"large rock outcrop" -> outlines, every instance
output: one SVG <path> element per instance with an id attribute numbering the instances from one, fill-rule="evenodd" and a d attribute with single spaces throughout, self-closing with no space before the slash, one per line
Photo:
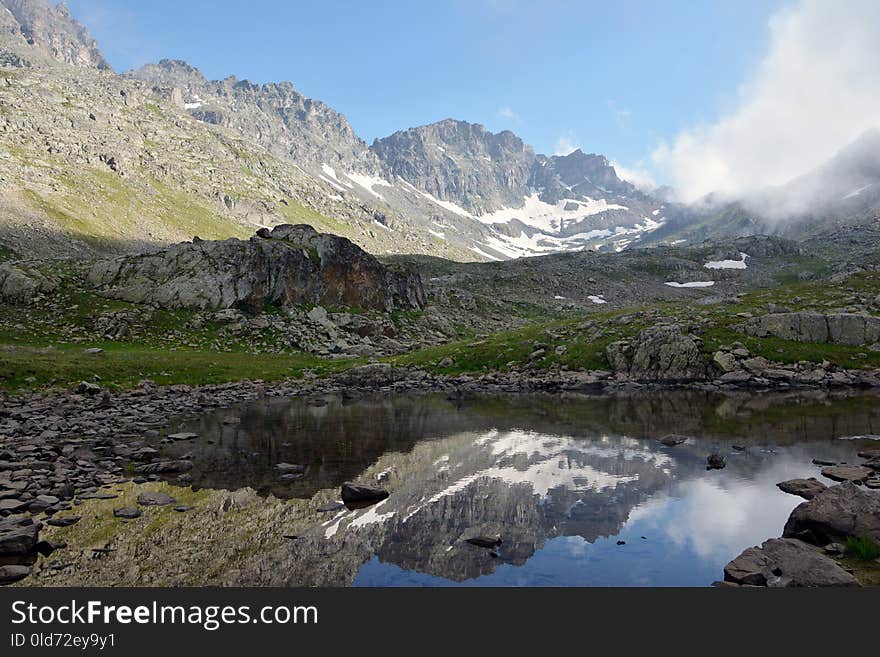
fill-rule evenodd
<path id="1" fill-rule="evenodd" d="M 306 225 L 280 225 L 271 230 L 261 229 L 251 240 L 200 241 L 178 244 L 154 253 L 120 257 L 95 263 L 88 280 L 110 297 L 137 303 L 155 303 L 166 308 L 235 308 L 256 313 L 268 305 L 319 304 L 323 306 L 346 306 L 384 311 L 421 308 L 426 301 L 419 274 L 407 269 L 396 270 L 386 266 L 345 238 L 318 232 Z"/>
<path id="2" fill-rule="evenodd" d="M 611 367 L 616 373 L 625 375 L 635 380 L 652 381 L 688 381 L 704 379 L 708 376 L 710 369 L 701 351 L 701 339 L 684 331 L 680 325 L 658 325 L 641 331 L 635 339 L 618 341 L 606 346 L 606 357 Z"/>
<path id="3" fill-rule="evenodd" d="M 819 343 L 831 343 L 857 346 L 880 342 L 880 318 L 865 314 L 839 313 L 824 314 L 812 312 L 793 312 L 791 313 L 773 313 L 756 318 L 742 328 L 745 333 L 758 337 L 766 337 L 770 336 L 793 341 Z"/>
<path id="4" fill-rule="evenodd" d="M 57 289 L 57 282 L 36 269 L 23 263 L 5 263 L 0 266 L 0 301 L 11 304 L 20 305 L 25 305 L 33 301 L 34 297 L 42 293 L 50 293 Z"/>
<path id="5" fill-rule="evenodd" d="M 824 545 L 831 542 L 845 542 L 848 537 L 870 536 L 875 542 L 880 543 L 880 492 L 867 489 L 848 482 L 827 488 L 809 501 L 801 504 L 795 508 L 785 526 L 783 533 L 784 537 L 795 537 L 819 545 Z"/>
<path id="6" fill-rule="evenodd" d="M 724 570 L 725 581 L 741 585 L 781 587 L 821 587 L 834 586 L 855 587 L 859 585 L 855 577 L 840 566 L 836 562 L 805 543 L 795 539 L 783 538 L 766 540 L 761 547 L 751 547 L 727 564 Z"/>

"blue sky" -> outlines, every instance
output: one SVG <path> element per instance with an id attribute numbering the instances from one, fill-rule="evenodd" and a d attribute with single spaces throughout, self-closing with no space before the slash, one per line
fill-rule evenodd
<path id="1" fill-rule="evenodd" d="M 512 129 L 539 152 L 553 153 L 566 144 L 602 154 L 629 167 L 647 159 L 657 144 L 694 125 L 716 121 L 737 99 L 739 87 L 765 56 L 769 44 L 768 18 L 784 4 L 781 0 L 650 0 L 524 2 L 519 0 L 349 1 L 296 2 L 281 0 L 152 0 L 145 2 L 114 0 L 67 0 L 73 14 L 90 28 L 113 67 L 120 72 L 164 57 L 185 59 L 213 79 L 233 74 L 257 82 L 289 80 L 304 94 L 324 101 L 346 115 L 360 136 L 368 142 L 397 130 L 450 117 L 481 123 L 493 130 Z"/>

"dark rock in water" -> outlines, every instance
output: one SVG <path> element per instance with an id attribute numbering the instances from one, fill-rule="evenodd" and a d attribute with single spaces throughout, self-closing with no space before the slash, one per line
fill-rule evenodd
<path id="1" fill-rule="evenodd" d="M 131 507 L 124 507 L 115 509 L 113 513 L 114 517 L 126 519 L 134 519 L 142 516 L 142 511 L 139 509 Z"/>
<path id="2" fill-rule="evenodd" d="M 176 500 L 164 492 L 146 492 L 138 495 L 137 501 L 140 506 L 163 506 L 175 503 Z"/>
<path id="3" fill-rule="evenodd" d="M 24 518 L 8 518 L 0 520 L 0 556 L 19 555 L 31 552 L 37 543 L 40 526 L 34 523 L 31 517 Z"/>
<path id="4" fill-rule="evenodd" d="M 503 542 L 500 536 L 497 535 L 492 537 L 481 536 L 477 536 L 465 539 L 467 543 L 483 548 L 490 549 L 498 547 Z"/>
<path id="5" fill-rule="evenodd" d="M 80 521 L 81 517 L 73 516 L 67 516 L 65 517 L 60 517 L 52 518 L 46 521 L 46 524 L 57 527 L 67 527 L 72 525 Z"/>
<path id="6" fill-rule="evenodd" d="M 814 465 L 825 466 L 833 466 L 838 463 L 834 461 L 829 461 L 815 458 L 811 460 Z"/>
<path id="7" fill-rule="evenodd" d="M 296 464 L 284 463 L 279 463 L 274 466 L 281 474 L 292 474 L 303 473 L 305 469 L 305 466 Z"/>
<path id="8" fill-rule="evenodd" d="M 31 571 L 30 567 L 22 565 L 6 565 L 4 566 L 0 566 L 0 584 L 9 584 L 23 579 L 29 575 Z"/>
<path id="9" fill-rule="evenodd" d="M 823 483 L 814 478 L 807 479 L 793 479 L 778 483 L 777 487 L 784 492 L 802 497 L 808 501 L 827 488 Z"/>
<path id="10" fill-rule="evenodd" d="M 346 482 L 342 484 L 341 491 L 342 500 L 346 506 L 350 508 L 368 506 L 387 498 L 389 495 L 388 491 L 374 486 L 350 482 Z"/>
<path id="11" fill-rule="evenodd" d="M 814 548 L 799 540 L 788 538 L 766 540 L 760 548 L 750 547 L 724 567 L 724 580 L 742 585 L 781 587 L 822 587 L 835 586 L 854 587 L 859 586 L 858 581 L 832 559 L 822 554 Z"/>
<path id="12" fill-rule="evenodd" d="M 850 482 L 829 487 L 809 501 L 801 504 L 791 513 L 783 531 L 784 537 L 795 537 L 819 545 L 835 542 L 846 543 L 846 538 L 868 536 L 880 544 L 880 494 L 865 489 Z"/>
<path id="13" fill-rule="evenodd" d="M 716 453 L 711 453 L 707 458 L 707 470 L 718 469 L 722 469 L 726 466 L 726 462 L 723 456 Z"/>
<path id="14" fill-rule="evenodd" d="M 280 474 L 277 479 L 282 482 L 289 482 L 301 479 L 305 477 L 305 473 L 292 473 L 288 474 Z"/>
<path id="15" fill-rule="evenodd" d="M 685 443 L 689 438 L 686 436 L 674 434 L 670 434 L 661 438 L 659 442 L 664 445 L 670 447 L 679 445 Z"/>
<path id="16" fill-rule="evenodd" d="M 858 465 L 852 465 L 842 464 L 833 466 L 825 467 L 822 471 L 822 475 L 834 481 L 865 481 L 872 473 L 872 469 Z"/>
<path id="17" fill-rule="evenodd" d="M 616 544 L 619 546 L 625 545 L 626 543 L 626 541 L 622 540 L 618 540 Z"/>
<path id="18" fill-rule="evenodd" d="M 171 460 L 145 464 L 140 466 L 135 467 L 134 472 L 138 474 L 167 474 L 187 472 L 192 469 L 193 465 L 191 461 L 187 460 Z"/>

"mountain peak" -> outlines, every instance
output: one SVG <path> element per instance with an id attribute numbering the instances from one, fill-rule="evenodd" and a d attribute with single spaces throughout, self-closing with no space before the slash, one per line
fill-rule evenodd
<path id="1" fill-rule="evenodd" d="M 95 68 L 102 70 L 112 70 L 101 52 L 96 41 L 84 26 L 73 18 L 68 7 L 64 2 L 54 5 L 44 0 L 0 0 L 0 6 L 5 7 L 17 23 L 20 35 L 24 41 L 24 45 L 17 41 L 12 45 L 19 46 L 20 54 L 26 57 L 35 53 L 71 65 Z"/>

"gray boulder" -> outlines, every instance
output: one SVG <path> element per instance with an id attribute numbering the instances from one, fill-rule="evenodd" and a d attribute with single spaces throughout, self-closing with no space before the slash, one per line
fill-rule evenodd
<path id="1" fill-rule="evenodd" d="M 40 272 L 25 265 L 16 263 L 16 265 L 8 264 L 0 264 L 0 301 L 10 304 L 25 305 L 33 301 L 34 297 L 41 293 L 49 293 L 55 291 L 57 283 Z"/>
<path id="2" fill-rule="evenodd" d="M 38 540 L 39 526 L 30 518 L 13 517 L 0 520 L 0 556 L 27 554 L 33 550 Z"/>
<path id="3" fill-rule="evenodd" d="M 389 495 L 388 491 L 371 485 L 348 482 L 344 482 L 341 488 L 341 497 L 346 506 L 353 507 L 365 506 L 376 503 L 388 497 Z"/>
<path id="4" fill-rule="evenodd" d="M 742 585 L 780 587 L 827 587 L 832 586 L 855 587 L 860 586 L 855 577 L 842 568 L 832 559 L 822 554 L 816 549 L 799 540 L 788 538 L 766 540 L 760 547 L 749 547 L 724 567 L 724 581 Z"/>
<path id="5" fill-rule="evenodd" d="M 707 378 L 709 367 L 701 351 L 701 342 L 699 338 L 688 333 L 679 325 L 658 325 L 641 331 L 635 339 L 615 342 L 606 346 L 606 357 L 611 367 L 616 373 L 626 375 L 636 380 L 655 381 L 678 381 L 701 380 Z"/>
<path id="6" fill-rule="evenodd" d="M 389 268 L 345 238 L 319 233 L 307 225 L 280 225 L 271 230 L 262 229 L 250 240 L 199 241 L 178 244 L 154 253 L 124 256 L 95 263 L 89 274 L 89 281 L 110 297 L 138 303 L 155 303 L 167 308 L 236 308 L 252 312 L 261 311 L 268 304 L 283 306 L 309 304 L 328 306 L 349 306 L 385 311 L 423 308 L 426 299 L 419 275 L 414 270 Z"/>
<path id="7" fill-rule="evenodd" d="M 30 567 L 23 565 L 5 565 L 0 567 L 0 585 L 10 584 L 25 578 L 31 573 Z"/>
<path id="8" fill-rule="evenodd" d="M 803 503 L 794 509 L 785 525 L 783 537 L 796 537 L 817 545 L 825 545 L 832 542 L 845 543 L 848 537 L 870 536 L 876 542 L 880 543 L 880 492 L 865 489 L 850 482 L 829 487 L 811 500 Z"/>

